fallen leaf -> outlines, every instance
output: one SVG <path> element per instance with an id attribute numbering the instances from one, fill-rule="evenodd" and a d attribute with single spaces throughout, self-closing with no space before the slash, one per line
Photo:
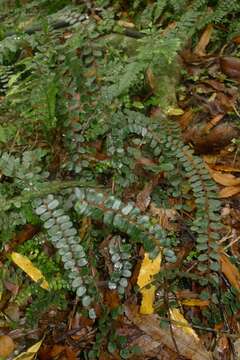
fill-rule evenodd
<path id="1" fill-rule="evenodd" d="M 207 164 L 211 164 L 211 165 L 216 163 L 217 159 L 217 155 L 211 155 L 207 154 L 209 155 L 205 155 L 204 154 L 203 159 Z"/>
<path id="2" fill-rule="evenodd" d="M 193 113 L 192 109 L 188 109 L 190 110 L 185 111 L 183 115 L 180 117 L 179 121 L 182 128 L 182 129 L 186 129 L 192 121 L 193 119 Z"/>
<path id="3" fill-rule="evenodd" d="M 153 91 L 156 87 L 156 83 L 154 75 L 152 69 L 149 67 L 146 72 L 147 79 L 150 87 Z"/>
<path id="4" fill-rule="evenodd" d="M 186 130 L 183 135 L 185 142 L 189 143 L 189 142 L 193 144 L 195 149 L 198 153 L 205 154 L 209 154 L 213 153 L 222 148 L 223 148 L 231 142 L 233 138 L 238 138 L 240 133 L 239 129 L 229 123 L 224 123 L 222 122 L 216 126 L 207 134 L 203 130 L 205 126 L 199 125 L 195 125 Z"/>
<path id="5" fill-rule="evenodd" d="M 223 83 L 217 80 L 212 79 L 202 80 L 203 83 L 208 85 L 215 90 L 222 92 L 226 92 L 228 90 Z"/>
<path id="6" fill-rule="evenodd" d="M 152 314 L 154 313 L 154 309 L 153 304 L 155 299 L 155 295 L 156 287 L 152 285 L 149 286 L 149 287 L 141 289 L 142 299 L 141 303 L 140 312 L 142 314 Z"/>
<path id="7" fill-rule="evenodd" d="M 19 291 L 19 285 L 12 283 L 6 280 L 3 283 L 5 288 L 10 291 L 13 295 L 17 295 Z"/>
<path id="8" fill-rule="evenodd" d="M 194 330 L 191 327 L 188 322 L 184 317 L 179 310 L 180 309 L 172 308 L 174 309 L 170 309 L 170 313 L 171 319 L 175 321 L 176 322 L 175 326 L 180 327 L 186 334 L 191 336 L 195 338 L 198 342 L 200 340 L 198 336 Z M 181 325 L 176 324 L 179 322 Z"/>
<path id="9" fill-rule="evenodd" d="M 237 359 L 239 359 L 240 357 L 240 338 L 238 338 L 234 343 L 234 349 L 236 353 Z"/>
<path id="10" fill-rule="evenodd" d="M 184 114 L 184 110 L 180 109 L 182 108 L 177 108 L 171 107 L 167 109 L 166 114 L 166 115 L 171 116 L 179 116 Z"/>
<path id="11" fill-rule="evenodd" d="M 151 159 L 143 157 L 139 158 L 136 159 L 136 164 L 138 164 L 144 166 L 152 166 L 156 165 L 156 162 Z"/>
<path id="12" fill-rule="evenodd" d="M 144 258 L 141 265 L 140 271 L 138 277 L 137 283 L 140 288 L 140 291 L 142 295 L 142 300 L 141 304 L 140 313 L 145 314 L 152 314 L 154 310 L 153 305 L 155 294 L 156 287 L 152 284 L 151 286 L 152 276 L 156 274 L 160 271 L 160 269 L 162 257 L 161 251 L 154 260 L 150 259 L 148 253 L 144 253 Z M 149 286 L 146 288 L 147 284 Z"/>
<path id="13" fill-rule="evenodd" d="M 226 335 L 221 335 L 217 343 L 217 345 L 215 351 L 216 352 L 220 355 L 221 358 L 226 358 L 227 355 L 230 349 L 229 348 L 229 341 Z"/>
<path id="14" fill-rule="evenodd" d="M 49 355 L 50 355 L 51 358 L 54 358 L 58 356 L 65 351 L 65 346 L 63 345 L 54 344 L 51 350 Z"/>
<path id="15" fill-rule="evenodd" d="M 240 275 L 239 271 L 236 267 L 223 252 L 220 255 L 220 263 L 223 274 L 224 274 L 232 286 L 239 291 L 240 291 Z"/>
<path id="16" fill-rule="evenodd" d="M 15 345 L 11 337 L 6 335 L 2 335 L 1 337 L 0 335 L 0 357 L 3 358 L 8 358 L 11 354 L 13 351 L 15 347 Z"/>
<path id="17" fill-rule="evenodd" d="M 68 346 L 67 345 L 65 351 L 67 359 L 68 360 L 76 360 L 80 358 L 77 356 L 77 352 L 75 351 L 74 350 L 72 347 Z"/>
<path id="18" fill-rule="evenodd" d="M 40 270 L 36 268 L 33 264 L 27 257 L 15 252 L 14 251 L 11 255 L 11 258 L 13 262 L 25 272 L 28 276 L 32 278 L 33 281 L 37 282 L 41 280 L 42 280 L 41 284 L 39 285 L 43 288 L 48 290 L 49 286 L 43 275 Z"/>
<path id="19" fill-rule="evenodd" d="M 153 202 L 150 206 L 150 211 L 149 211 L 152 216 L 158 218 L 158 221 L 161 227 L 168 230 L 176 231 L 177 226 L 174 224 L 174 220 L 176 220 L 177 216 L 177 211 L 174 209 L 158 208 Z"/>
<path id="20" fill-rule="evenodd" d="M 205 307 L 209 305 L 209 300 L 193 299 L 185 299 L 180 301 L 182 305 L 191 307 L 194 306 L 201 307 Z"/>
<path id="21" fill-rule="evenodd" d="M 13 302 L 9 302 L 7 306 L 4 310 L 4 314 L 8 316 L 9 319 L 15 322 L 18 322 L 20 318 L 20 309 L 18 304 Z"/>
<path id="22" fill-rule="evenodd" d="M 153 189 L 158 183 L 159 181 L 160 175 L 157 174 L 157 175 L 152 178 L 144 187 L 142 191 L 139 192 L 136 199 L 136 202 L 137 208 L 138 206 L 141 211 L 145 211 L 148 207 L 150 203 L 151 199 L 151 197 L 150 196 Z"/>
<path id="23" fill-rule="evenodd" d="M 215 116 L 209 121 L 209 124 L 208 122 L 204 128 L 204 131 L 207 133 L 215 126 L 219 123 L 224 116 L 224 114 L 219 114 Z"/>
<path id="24" fill-rule="evenodd" d="M 220 63 L 221 71 L 225 74 L 229 76 L 231 78 L 233 78 L 237 80 L 240 80 L 240 59 L 236 57 L 230 57 L 225 56 L 220 58 Z"/>
<path id="25" fill-rule="evenodd" d="M 212 360 L 213 358 L 211 353 L 207 351 L 201 341 L 193 336 L 186 334 L 181 327 L 177 327 L 173 322 L 172 327 L 173 334 L 171 333 L 170 329 L 165 327 L 161 329 L 160 325 L 161 318 L 157 314 L 145 315 L 140 315 L 135 306 L 125 306 L 125 313 L 129 320 L 137 326 L 141 330 L 155 341 L 165 345 L 172 350 L 176 352 L 175 344 L 176 344 L 180 355 L 193 360 Z M 173 340 L 173 335 L 174 337 L 175 342 Z"/>
<path id="26" fill-rule="evenodd" d="M 211 175 L 214 180 L 218 183 L 224 186 L 233 186 L 240 185 L 240 178 L 238 178 L 231 174 L 223 173 L 215 171 L 212 170 L 208 168 Z"/>
<path id="27" fill-rule="evenodd" d="M 136 204 L 138 208 L 142 211 L 145 211 L 148 207 L 150 203 L 151 199 L 150 195 L 153 189 L 153 184 L 154 183 L 150 182 L 149 183 L 145 185 L 144 189 L 138 193 L 136 200 Z"/>
<path id="28" fill-rule="evenodd" d="M 226 165 L 215 165 L 213 166 L 214 170 L 218 171 L 231 172 L 240 172 L 240 168 L 233 167 Z"/>
<path id="29" fill-rule="evenodd" d="M 209 43 L 213 31 L 213 27 L 210 23 L 206 28 L 201 36 L 199 41 L 194 50 L 194 54 L 195 54 L 201 57 L 206 55 L 206 48 Z"/>
<path id="30" fill-rule="evenodd" d="M 128 28 L 134 28 L 135 26 L 135 24 L 133 23 L 122 20 L 119 20 L 118 23 L 119 26 L 122 26 Z"/>
<path id="31" fill-rule="evenodd" d="M 140 349 L 141 349 L 141 356 L 153 356 L 153 351 L 154 353 L 156 349 L 156 353 L 154 357 L 155 358 L 159 353 L 161 349 L 161 347 L 159 350 L 160 345 L 159 342 L 155 341 L 150 337 L 149 336 L 144 334 L 145 335 L 141 335 L 134 339 L 130 344 L 131 347 L 136 346 Z"/>
<path id="32" fill-rule="evenodd" d="M 219 191 L 219 197 L 222 198 L 227 198 L 237 194 L 240 192 L 240 186 L 229 186 L 224 188 Z"/>
<path id="33" fill-rule="evenodd" d="M 43 339 L 41 340 L 30 347 L 27 351 L 22 353 L 13 359 L 14 360 L 32 360 L 34 359 L 42 344 L 43 340 Z"/>
<path id="34" fill-rule="evenodd" d="M 121 304 L 120 297 L 117 291 L 113 291 L 108 289 L 106 289 L 103 294 L 104 298 L 104 304 L 111 310 L 115 309 Z"/>

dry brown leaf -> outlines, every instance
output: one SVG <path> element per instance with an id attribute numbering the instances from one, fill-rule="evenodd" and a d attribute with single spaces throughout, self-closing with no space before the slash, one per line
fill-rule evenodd
<path id="1" fill-rule="evenodd" d="M 215 351 L 222 359 L 226 358 L 227 355 L 230 349 L 229 348 L 229 341 L 226 335 L 221 335 L 221 336 L 218 341 Z"/>
<path id="2" fill-rule="evenodd" d="M 125 313 L 129 320 L 130 320 L 146 334 L 151 337 L 155 341 L 159 341 L 159 344 L 163 344 L 175 352 L 176 350 L 175 346 L 170 329 L 162 328 L 160 326 L 160 318 L 157 314 L 147 315 L 140 315 L 137 311 L 136 307 L 125 306 Z M 192 336 L 186 334 L 183 329 L 176 326 L 172 323 L 172 328 L 175 341 L 177 345 L 180 355 L 192 360 L 212 360 L 212 354 L 207 351 L 201 342 L 201 341 Z"/>
<path id="3" fill-rule="evenodd" d="M 89 229 L 91 226 L 91 219 L 88 217 L 83 217 L 81 226 L 79 232 L 79 236 L 80 234 L 81 239 L 83 239 L 89 230 Z"/>
<path id="4" fill-rule="evenodd" d="M 234 343 L 234 347 L 236 354 L 238 360 L 240 357 L 240 338 L 238 338 Z"/>
<path id="5" fill-rule="evenodd" d="M 160 176 L 158 173 L 156 176 L 155 176 L 146 184 L 145 185 L 142 191 L 139 192 L 136 199 L 137 208 L 138 206 L 141 211 L 145 211 L 148 207 L 150 203 L 151 199 L 151 197 L 150 196 L 153 189 L 158 183 Z"/>
<path id="6" fill-rule="evenodd" d="M 223 92 L 227 92 L 228 88 L 226 88 L 224 84 L 221 82 L 217 80 L 213 79 L 202 80 L 203 83 L 208 85 L 215 90 Z"/>
<path id="7" fill-rule="evenodd" d="M 111 310 L 116 309 L 121 303 L 119 295 L 117 291 L 113 291 L 108 289 L 105 289 L 103 296 L 104 296 L 104 304 Z"/>
<path id="8" fill-rule="evenodd" d="M 220 260 L 221 268 L 223 273 L 226 277 L 232 286 L 239 291 L 240 291 L 240 275 L 239 271 L 236 267 L 229 259 L 226 254 L 222 252 L 220 255 Z"/>
<path id="9" fill-rule="evenodd" d="M 181 116 L 179 120 L 180 124 L 183 129 L 186 129 L 192 121 L 193 119 L 193 113 L 192 109 L 187 109 L 189 110 L 185 111 L 183 115 Z"/>
<path id="10" fill-rule="evenodd" d="M 216 126 L 207 134 L 203 131 L 203 127 L 200 125 L 196 125 L 186 130 L 183 135 L 186 142 L 193 144 L 196 151 L 201 154 L 210 154 L 222 148 L 223 148 L 231 142 L 233 138 L 238 138 L 240 133 L 238 129 L 229 123 L 224 123 L 222 122 Z"/>
<path id="11" fill-rule="evenodd" d="M 65 351 L 65 347 L 64 345 L 60 345 L 57 344 L 53 345 L 53 346 L 50 353 L 51 358 L 57 357 L 59 355 Z"/>
<path id="12" fill-rule="evenodd" d="M 149 67 L 146 72 L 146 76 L 147 76 L 148 83 L 150 86 L 153 91 L 156 87 L 156 83 L 154 75 L 152 69 Z"/>
<path id="13" fill-rule="evenodd" d="M 233 167 L 226 165 L 215 165 L 214 164 L 213 169 L 217 171 L 232 172 L 240 172 L 240 168 Z"/>
<path id="14" fill-rule="evenodd" d="M 119 20 L 118 23 L 119 26 L 122 26 L 128 28 L 134 28 L 135 26 L 135 24 L 134 23 L 122 20 Z"/>
<path id="15" fill-rule="evenodd" d="M 238 36 L 234 36 L 232 40 L 235 44 L 240 44 L 240 35 L 236 35 Z"/>
<path id="16" fill-rule="evenodd" d="M 240 185 L 240 178 L 238 178 L 231 174 L 223 173 L 211 170 L 210 168 L 209 170 L 211 175 L 214 180 L 218 183 L 224 186 L 235 186 Z"/>
<path id="17" fill-rule="evenodd" d="M 219 197 L 222 198 L 227 198 L 237 194 L 240 192 L 240 186 L 229 186 L 224 188 L 219 191 Z"/>
<path id="18" fill-rule="evenodd" d="M 10 337 L 6 335 L 2 335 L 1 337 L 0 335 L 0 357 L 3 358 L 8 358 L 11 354 L 13 351 L 15 347 L 15 345 L 11 337 Z"/>
<path id="19" fill-rule="evenodd" d="M 149 183 L 145 185 L 144 189 L 140 192 L 138 194 L 136 200 L 136 204 L 138 208 L 142 211 L 145 211 L 148 207 L 150 203 L 151 199 L 150 195 L 153 189 L 153 184 L 154 183 L 150 182 Z"/>
<path id="20" fill-rule="evenodd" d="M 209 43 L 213 31 L 213 27 L 210 23 L 206 28 L 201 36 L 200 40 L 199 41 L 194 50 L 194 54 L 195 54 L 201 57 L 206 55 L 206 48 Z"/>
<path id="21" fill-rule="evenodd" d="M 175 219 L 176 221 L 177 213 L 175 209 L 170 209 L 160 208 L 156 207 L 154 203 L 153 202 L 150 206 L 150 213 L 153 217 L 157 217 L 160 225 L 165 229 L 176 231 L 176 224 L 172 223 Z"/>
<path id="22" fill-rule="evenodd" d="M 160 346 L 159 342 L 155 341 L 150 337 L 147 335 L 144 334 L 139 336 L 131 342 L 130 346 L 136 346 L 141 349 L 141 356 L 152 356 L 154 351 L 155 354 L 153 355 L 157 356 L 157 354 L 159 354 L 159 346 Z M 156 354 L 155 352 L 156 350 Z"/>
<path id="23" fill-rule="evenodd" d="M 211 165 L 216 163 L 217 159 L 217 155 L 213 154 L 215 155 L 211 155 L 207 154 L 209 155 L 205 155 L 204 154 L 203 159 L 207 164 L 211 164 Z"/>
<path id="24" fill-rule="evenodd" d="M 208 122 L 204 128 L 204 131 L 207 133 L 215 126 L 220 122 L 224 115 L 225 114 L 219 114 L 215 116 L 209 121 L 209 124 Z"/>
<path id="25" fill-rule="evenodd" d="M 220 64 L 222 72 L 232 78 L 237 79 L 235 80 L 240 80 L 240 59 L 236 57 L 229 57 L 225 56 L 220 58 Z"/>

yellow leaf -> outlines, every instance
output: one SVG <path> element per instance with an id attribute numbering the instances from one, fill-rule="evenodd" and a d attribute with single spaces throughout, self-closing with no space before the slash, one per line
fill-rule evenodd
<path id="1" fill-rule="evenodd" d="M 192 306 L 204 307 L 209 305 L 209 300 L 193 299 L 185 299 L 181 301 L 181 303 L 182 305 L 191 307 Z"/>
<path id="2" fill-rule="evenodd" d="M 140 313 L 145 314 L 152 314 L 153 312 L 153 304 L 155 295 L 155 291 L 156 289 L 154 285 L 150 285 L 152 280 L 152 276 L 158 273 L 160 270 L 162 256 L 161 251 L 155 259 L 150 259 L 148 253 L 145 253 L 143 261 L 141 265 L 141 266 L 138 278 L 137 283 L 140 288 L 140 291 L 142 295 L 142 301 L 140 311 Z M 146 286 L 149 285 L 146 289 L 145 285 Z"/>
<path id="3" fill-rule="evenodd" d="M 155 297 L 155 293 L 156 287 L 153 285 L 149 285 L 149 288 L 144 288 L 141 290 L 142 298 L 140 310 L 140 313 L 143 314 L 147 315 L 149 314 L 153 314 L 154 310 L 153 305 Z"/>
<path id="4" fill-rule="evenodd" d="M 181 328 L 186 334 L 191 336 L 195 338 L 196 340 L 200 340 L 197 334 L 191 327 L 187 321 L 177 308 L 173 308 L 175 309 L 170 309 L 170 311 L 171 319 L 176 322 L 176 324 L 174 322 L 174 326 Z M 177 324 L 178 323 L 179 321 L 179 324 Z"/>
<path id="5" fill-rule="evenodd" d="M 184 112 L 181 108 L 177 108 L 171 107 L 167 109 L 166 114 L 166 115 L 171 116 L 179 116 L 184 114 Z"/>
<path id="6" fill-rule="evenodd" d="M 42 344 L 43 340 L 44 339 L 42 339 L 29 348 L 28 349 L 27 351 L 22 353 L 13 359 L 14 360 L 30 360 L 34 359 Z"/>
<path id="7" fill-rule="evenodd" d="M 11 255 L 12 261 L 26 273 L 27 273 L 28 276 L 32 278 L 33 281 L 37 282 L 41 280 L 42 280 L 41 284 L 39 285 L 43 288 L 48 290 L 49 286 L 43 275 L 39 269 L 37 269 L 27 257 L 15 252 L 14 251 Z"/>

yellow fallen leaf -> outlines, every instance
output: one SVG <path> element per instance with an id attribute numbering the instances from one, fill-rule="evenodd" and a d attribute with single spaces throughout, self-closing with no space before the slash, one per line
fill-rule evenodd
<path id="1" fill-rule="evenodd" d="M 193 337 L 197 340 L 200 340 L 197 334 L 191 327 L 187 321 L 178 309 L 174 308 L 172 309 L 170 309 L 170 313 L 171 319 L 175 321 L 174 326 L 181 328 L 187 334 Z M 177 322 L 181 323 L 181 325 L 179 324 L 178 326 Z"/>
<path id="2" fill-rule="evenodd" d="M 49 286 L 43 275 L 40 270 L 36 268 L 30 260 L 25 256 L 15 252 L 14 251 L 11 255 L 11 258 L 13 262 L 25 272 L 28 276 L 32 278 L 33 281 L 37 282 L 41 280 L 42 280 L 41 284 L 39 285 L 43 288 L 48 290 Z"/>
<path id="3" fill-rule="evenodd" d="M 22 353 L 13 359 L 14 360 L 32 360 L 34 359 L 42 344 L 43 340 L 43 339 L 41 340 L 30 347 L 27 351 Z"/>
<path id="4" fill-rule="evenodd" d="M 192 306 L 205 307 L 209 305 L 209 300 L 193 299 L 185 299 L 180 301 L 182 305 L 191 307 Z"/>
<path id="5" fill-rule="evenodd" d="M 225 198 L 230 197 L 239 193 L 240 191 L 240 186 L 229 186 L 224 188 L 219 191 L 219 197 L 221 198 Z"/>
<path id="6" fill-rule="evenodd" d="M 160 271 L 160 269 L 162 257 L 161 251 L 157 257 L 153 260 L 149 258 L 149 254 L 145 253 L 143 261 L 141 265 L 141 266 L 138 278 L 137 283 L 140 288 L 140 291 L 142 295 L 142 300 L 140 309 L 140 313 L 143 314 L 152 314 L 154 310 L 153 305 L 155 294 L 156 287 L 152 284 L 151 286 L 152 276 L 156 274 Z"/>
<path id="7" fill-rule="evenodd" d="M 171 107 L 167 109 L 166 114 L 166 115 L 171 116 L 179 116 L 184 114 L 184 112 L 181 108 L 177 108 Z"/>
<path id="8" fill-rule="evenodd" d="M 153 305 L 155 297 L 155 293 L 156 289 L 155 286 L 151 285 L 150 284 L 149 288 L 144 288 L 141 290 L 142 298 L 140 310 L 141 315 L 142 314 L 153 314 L 154 310 Z"/>

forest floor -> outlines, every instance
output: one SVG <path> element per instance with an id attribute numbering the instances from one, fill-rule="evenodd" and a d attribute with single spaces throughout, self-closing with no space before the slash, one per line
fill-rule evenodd
<path id="1" fill-rule="evenodd" d="M 227 41 L 218 32 L 227 33 L 229 25 L 209 23 L 185 42 L 165 71 L 158 73 L 158 63 L 140 69 L 134 77 L 135 65 L 148 58 L 144 51 L 145 42 L 137 56 L 136 48 L 146 36 L 156 36 L 163 21 L 163 36 L 177 25 L 173 14 L 169 16 L 167 8 L 155 18 L 152 28 L 144 28 L 143 7 L 147 17 L 156 2 L 146 1 L 147 5 L 114 7 L 101 12 L 98 7 L 91 9 L 79 6 L 78 20 L 83 22 L 81 30 L 64 19 L 59 22 L 59 29 L 48 28 L 45 16 L 57 16 L 71 1 L 16 2 L 12 5 L 10 1 L 2 13 L 2 35 L 0 43 L 0 148 L 1 245 L 0 262 L 0 359 L 21 360 L 129 359 L 192 360 L 240 360 L 240 98 L 239 93 L 240 71 L 240 35 L 235 35 Z M 134 204 L 141 214 L 153 218 L 153 225 L 160 225 L 171 237 L 171 245 L 151 258 L 145 246 L 138 241 L 132 242 L 128 231 L 119 231 L 120 225 L 113 222 L 113 230 L 81 207 L 85 199 L 74 208 L 70 203 L 76 200 L 67 186 L 74 187 L 75 182 L 85 181 L 86 186 L 99 188 L 129 204 Z M 54 207 L 60 203 L 67 215 L 66 226 L 75 226 L 83 245 L 88 264 L 87 276 L 94 278 L 94 289 L 89 290 L 94 305 L 85 304 L 78 285 L 77 295 L 72 291 L 62 248 L 55 249 L 49 230 L 54 224 L 40 216 L 45 210 L 42 202 L 35 206 L 25 200 L 28 188 L 40 198 L 56 192 L 56 197 L 46 201 Z M 174 144 L 191 156 L 209 175 L 213 190 L 217 188 L 217 201 L 221 201 L 221 210 L 210 219 L 216 222 L 216 261 L 210 270 L 218 281 L 217 286 L 203 281 L 210 274 L 205 271 L 205 265 L 210 250 L 205 243 L 198 247 L 194 219 L 201 220 L 204 214 L 197 216 L 197 204 L 202 195 L 194 197 L 194 175 L 188 175 L 183 163 L 177 165 L 176 156 L 171 154 Z M 107 121 L 107 115 L 123 110 L 123 114 L 139 113 L 147 117 L 150 123 L 159 116 L 164 127 L 175 123 L 180 130 L 180 137 L 169 148 L 152 150 L 138 135 L 129 134 L 122 140 L 122 128 L 126 126 L 124 118 L 119 117 L 114 134 L 115 120 Z M 112 30 L 112 21 L 118 22 L 107 45 L 102 43 L 96 32 Z M 123 253 L 122 262 L 126 276 L 116 280 L 116 266 Z M 110 105 L 101 105 L 100 93 L 107 88 L 111 98 Z M 123 143 L 120 155 L 111 150 L 110 139 Z M 130 86 L 123 87 L 129 80 L 122 75 L 132 61 L 132 77 Z M 119 89 L 114 88 L 114 77 L 120 74 Z M 34 27 L 40 11 L 41 29 Z M 111 248 L 125 249 L 112 254 Z M 179 171 L 182 175 L 180 186 L 178 180 Z M 14 34 L 7 33 L 23 28 Z M 77 142 L 77 156 L 74 147 Z"/>

